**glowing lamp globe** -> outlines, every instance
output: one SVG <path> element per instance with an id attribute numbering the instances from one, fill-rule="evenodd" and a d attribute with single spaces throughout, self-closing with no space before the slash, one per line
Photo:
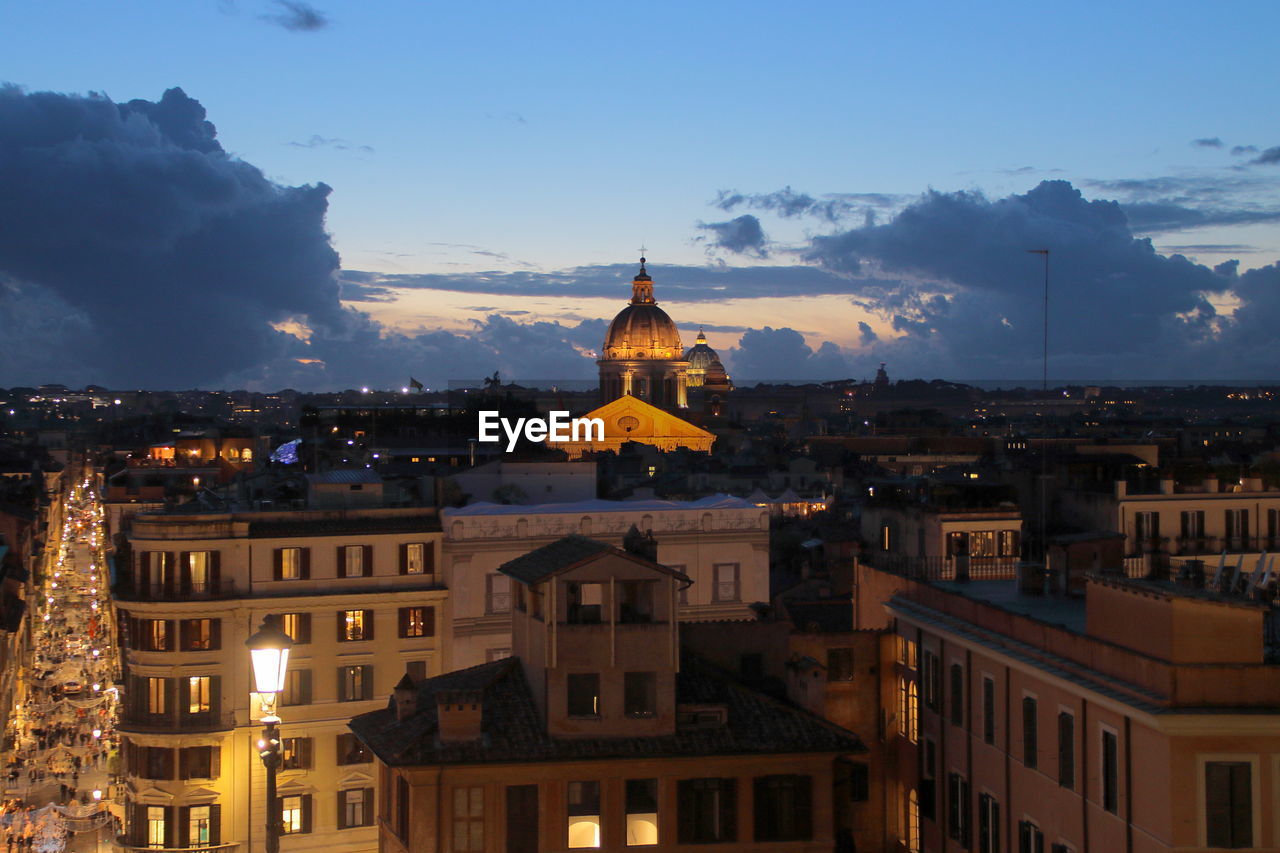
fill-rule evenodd
<path id="1" fill-rule="evenodd" d="M 275 615 L 267 615 L 258 631 L 247 640 L 245 645 L 250 650 L 255 691 L 273 702 L 276 696 L 284 690 L 289 652 L 294 642 L 281 627 L 279 617 Z"/>

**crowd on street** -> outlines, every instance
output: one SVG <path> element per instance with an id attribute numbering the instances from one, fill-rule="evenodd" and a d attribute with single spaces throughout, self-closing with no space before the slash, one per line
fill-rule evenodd
<path id="1" fill-rule="evenodd" d="M 111 812 L 111 782 L 116 770 L 117 655 L 111 629 L 109 578 L 104 562 L 103 515 L 89 480 L 82 480 L 62 496 L 61 529 L 34 582 L 38 595 L 27 617 L 32 620 L 31 638 L 3 742 L 5 798 L 0 808 L 0 853 L 28 850 L 50 853 L 65 850 L 95 850 L 103 835 L 108 839 L 117 832 L 118 817 Z"/>

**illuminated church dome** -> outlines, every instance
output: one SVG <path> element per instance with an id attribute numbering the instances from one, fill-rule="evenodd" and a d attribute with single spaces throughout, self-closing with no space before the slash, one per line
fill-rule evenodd
<path id="1" fill-rule="evenodd" d="M 700 328 L 695 344 L 684 355 L 684 359 L 689 362 L 688 383 L 689 387 L 700 387 L 704 385 L 723 385 L 729 382 L 725 369 L 716 351 L 709 346 L 704 333 Z"/>
<path id="2" fill-rule="evenodd" d="M 657 305 L 653 295 L 653 285 L 642 257 L 640 271 L 633 280 L 633 294 L 630 304 L 613 319 L 606 336 L 603 351 L 605 359 L 654 359 L 677 360 L 681 359 L 682 347 L 676 323 Z"/>
<path id="3" fill-rule="evenodd" d="M 653 293 L 653 282 L 646 269 L 646 259 L 642 257 L 639 273 L 633 278 L 631 302 L 614 318 L 606 335 L 599 362 L 601 393 L 605 404 L 628 394 L 663 408 L 685 408 L 686 394 L 688 362 L 683 359 L 683 349 L 675 322 L 656 303 Z"/>

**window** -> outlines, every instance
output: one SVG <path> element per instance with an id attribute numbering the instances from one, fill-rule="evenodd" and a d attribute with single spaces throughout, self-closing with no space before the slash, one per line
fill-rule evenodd
<path id="1" fill-rule="evenodd" d="M 173 752 L 170 748 L 146 746 L 146 747 L 135 746 L 134 749 L 141 750 L 145 772 L 145 778 L 156 780 L 169 780 L 174 778 L 173 767 Z"/>
<path id="2" fill-rule="evenodd" d="M 394 810 L 394 831 L 398 838 L 407 843 L 409 835 L 410 789 L 408 782 L 403 776 L 396 776 L 395 781 Z M 461 844 L 464 848 L 468 842 L 465 828 Z M 455 837 L 455 847 L 460 843 Z M 466 816 L 465 810 L 458 813 Z"/>
<path id="3" fill-rule="evenodd" d="M 282 832 L 286 835 L 311 833 L 311 795 L 282 796 L 279 800 L 281 809 L 282 827 Z"/>
<path id="4" fill-rule="evenodd" d="M 147 846 L 161 848 L 166 847 L 166 811 L 165 807 L 149 806 L 146 809 L 146 824 Z"/>
<path id="5" fill-rule="evenodd" d="M 179 622 L 179 632 L 182 651 L 201 651 L 216 650 L 220 648 L 220 620 L 214 619 L 190 619 Z"/>
<path id="6" fill-rule="evenodd" d="M 659 841 L 658 830 L 658 786 L 657 779 L 627 779 L 625 784 L 626 830 L 626 846 L 656 845 Z"/>
<path id="7" fill-rule="evenodd" d="M 338 546 L 339 557 L 338 572 L 339 576 L 344 578 L 361 577 L 369 573 L 366 569 L 366 549 L 372 547 L 357 545 Z"/>
<path id="8" fill-rule="evenodd" d="M 567 621 L 571 624 L 599 624 L 602 618 L 603 585 L 599 583 L 566 582 L 565 587 L 567 606 Z"/>
<path id="9" fill-rule="evenodd" d="M 656 672 L 625 672 L 624 677 L 624 713 L 630 717 L 653 717 L 656 713 Z"/>
<path id="10" fill-rule="evenodd" d="M 152 619 L 140 620 L 142 645 L 144 651 L 171 651 L 170 641 L 169 622 L 165 620 Z"/>
<path id="11" fill-rule="evenodd" d="M 600 794 L 599 783 L 594 781 L 568 782 L 567 808 L 568 818 L 568 848 L 600 848 Z"/>
<path id="12" fill-rule="evenodd" d="M 920 785 L 919 803 L 922 815 L 930 820 L 936 820 L 937 781 L 936 777 L 937 759 L 937 749 L 935 740 L 924 738 L 921 752 Z"/>
<path id="13" fill-rule="evenodd" d="M 484 812 L 483 787 L 476 787 L 455 788 L 453 792 L 453 852 L 458 853 L 477 853 L 484 850 Z"/>
<path id="14" fill-rule="evenodd" d="M 163 715 L 167 713 L 166 690 L 166 679 L 153 677 L 146 678 L 147 686 L 147 713 L 153 715 Z"/>
<path id="15" fill-rule="evenodd" d="M 1002 530 L 997 532 L 998 542 L 999 557 L 1015 557 L 1019 556 L 1019 531 L 1015 530 Z"/>
<path id="16" fill-rule="evenodd" d="M 962 664 L 954 663 L 950 665 L 950 720 L 953 725 L 964 727 L 964 672 Z"/>
<path id="17" fill-rule="evenodd" d="M 678 844 L 729 842 L 737 840 L 736 780 L 731 778 L 700 778 L 681 780 L 677 783 L 678 825 Z"/>
<path id="18" fill-rule="evenodd" d="M 970 556 L 976 558 L 987 558 L 996 556 L 996 531 L 973 531 L 970 536 Z"/>
<path id="19" fill-rule="evenodd" d="M 208 805 L 189 806 L 187 821 L 187 828 L 188 846 L 197 847 L 211 846 L 214 842 L 212 807 Z"/>
<path id="20" fill-rule="evenodd" d="M 509 658 L 512 655 L 510 647 L 488 648 L 485 653 L 486 663 Z"/>
<path id="21" fill-rule="evenodd" d="M 1102 773 L 1102 796 L 1104 808 L 1111 813 L 1118 813 L 1118 739 L 1116 733 L 1104 730 L 1101 737 L 1102 755 L 1101 765 Z"/>
<path id="22" fill-rule="evenodd" d="M 313 766 L 313 742 L 311 737 L 287 737 L 281 739 L 281 768 L 285 770 L 310 770 Z"/>
<path id="23" fill-rule="evenodd" d="M 400 563 L 401 574 L 431 574 L 434 567 L 434 551 L 429 544 L 419 542 L 402 544 L 400 554 L 401 558 Z"/>
<path id="24" fill-rule="evenodd" d="M 339 701 L 358 701 L 372 698 L 372 665 L 355 665 L 338 667 L 339 691 Z"/>
<path id="25" fill-rule="evenodd" d="M 336 764 L 341 765 L 368 763 L 372 762 L 372 756 L 359 739 L 352 733 L 339 733 L 336 740 Z"/>
<path id="26" fill-rule="evenodd" d="M 654 614 L 654 592 L 656 581 L 622 581 L 617 584 L 618 598 L 618 622 L 626 624 L 652 623 Z"/>
<path id="27" fill-rule="evenodd" d="M 941 706 L 941 667 L 939 658 L 929 650 L 924 650 L 922 654 L 922 668 L 921 677 L 924 706 L 937 712 Z"/>
<path id="28" fill-rule="evenodd" d="M 1024 696 L 1022 702 L 1022 723 L 1023 759 L 1025 767 L 1035 769 L 1038 765 L 1037 699 L 1030 696 Z"/>
<path id="29" fill-rule="evenodd" d="M 525 785 L 507 785 L 506 790 L 506 853 L 539 853 L 539 831 L 540 813 L 538 803 L 538 785 L 533 784 Z"/>
<path id="30" fill-rule="evenodd" d="M 406 661 L 406 673 L 413 682 L 421 681 L 427 677 L 427 660 L 415 660 L 413 661 Z"/>
<path id="31" fill-rule="evenodd" d="M 281 629 L 298 645 L 310 644 L 311 640 L 311 613 L 286 613 L 281 615 Z"/>
<path id="32" fill-rule="evenodd" d="M 399 637 L 404 638 L 415 638 L 432 637 L 435 633 L 434 607 L 424 606 L 399 608 Z"/>
<path id="33" fill-rule="evenodd" d="M 983 739 L 986 744 L 995 744 L 995 687 L 993 678 L 984 676 L 982 693 L 983 697 Z"/>
<path id="34" fill-rule="evenodd" d="M 179 751 L 179 779 L 216 779 L 220 774 L 220 747 L 216 746 L 183 747 Z"/>
<path id="35" fill-rule="evenodd" d="M 1181 536 L 1186 540 L 1198 540 L 1204 538 L 1204 510 L 1187 510 L 1181 512 Z"/>
<path id="36" fill-rule="evenodd" d="M 1134 512 L 1135 538 L 1140 546 L 1147 546 L 1154 545 L 1159 537 L 1159 513 L 1147 511 Z"/>
<path id="37" fill-rule="evenodd" d="M 880 550 L 887 552 L 892 551 L 894 543 L 893 529 L 890 523 L 886 522 L 882 522 L 879 531 L 879 542 Z"/>
<path id="38" fill-rule="evenodd" d="M 755 841 L 787 841 L 810 840 L 812 836 L 811 777 L 806 775 L 772 775 L 755 778 L 754 786 Z"/>
<path id="39" fill-rule="evenodd" d="M 827 681 L 853 681 L 854 675 L 853 648 L 833 648 L 827 650 Z"/>
<path id="40" fill-rule="evenodd" d="M 338 828 L 342 829 L 373 825 L 373 788 L 357 788 L 339 791 L 338 796 L 339 803 Z"/>
<path id="41" fill-rule="evenodd" d="M 309 562 L 310 548 L 288 547 L 273 550 L 273 567 L 275 580 L 292 580 L 307 579 L 309 575 Z"/>
<path id="42" fill-rule="evenodd" d="M 193 593 L 207 593 L 211 588 L 211 567 L 214 563 L 214 552 L 206 551 L 194 551 L 187 554 L 186 576 L 185 580 Z"/>
<path id="43" fill-rule="evenodd" d="M 714 565 L 714 602 L 735 602 L 740 599 L 739 580 L 739 563 L 719 563 Z"/>
<path id="44" fill-rule="evenodd" d="M 899 676 L 899 733 L 913 743 L 917 742 L 919 733 L 918 698 L 917 686 L 913 680 Z"/>
<path id="45" fill-rule="evenodd" d="M 592 717 L 599 716 L 599 675 L 595 673 L 574 673 L 567 676 L 568 697 L 567 712 L 569 716 L 584 717 Z"/>
<path id="46" fill-rule="evenodd" d="M 1060 786 L 1073 790 L 1075 783 L 1075 753 L 1074 718 L 1071 713 L 1063 711 L 1058 714 L 1058 779 Z"/>
<path id="47" fill-rule="evenodd" d="M 211 712 L 211 676 L 190 676 L 187 680 L 188 695 L 187 714 L 199 714 Z"/>
<path id="48" fill-rule="evenodd" d="M 511 612 L 510 578 L 504 574 L 496 573 L 489 573 L 486 577 L 486 614 L 493 615 L 507 614 Z"/>
<path id="49" fill-rule="evenodd" d="M 870 785 L 869 766 L 862 762 L 849 762 L 850 802 L 867 802 L 870 798 Z"/>
<path id="50" fill-rule="evenodd" d="M 1253 846 L 1252 785 L 1252 765 L 1248 762 L 1219 762 L 1205 763 L 1205 821 L 1207 846 L 1219 848 L 1245 848 Z"/>
<path id="51" fill-rule="evenodd" d="M 947 829 L 949 837 L 966 847 L 970 845 L 970 814 L 969 785 L 967 780 L 959 774 L 951 773 L 948 778 L 948 818 Z"/>
<path id="52" fill-rule="evenodd" d="M 1032 822 L 1024 820 L 1018 823 L 1018 853 L 1044 853 L 1044 835 L 1038 826 Z"/>
<path id="53" fill-rule="evenodd" d="M 1245 546 L 1245 541 L 1248 536 L 1248 509 L 1226 509 L 1225 514 L 1225 533 L 1228 541 L 1226 546 L 1234 548 L 1240 548 Z"/>
<path id="54" fill-rule="evenodd" d="M 979 811 L 978 815 L 979 831 L 978 853 L 1000 853 L 1000 809 L 998 801 L 987 793 L 979 796 Z"/>
<path id="55" fill-rule="evenodd" d="M 346 610 L 338 612 L 338 641 L 343 642 L 373 640 L 373 610 Z"/>
<path id="56" fill-rule="evenodd" d="M 308 669 L 289 669 L 286 671 L 285 686 L 281 699 L 283 706 L 293 706 L 310 704 L 312 700 L 312 672 Z"/>
<path id="57" fill-rule="evenodd" d="M 912 789 L 908 792 L 907 805 L 907 823 L 906 846 L 909 853 L 921 853 L 921 839 L 920 808 L 919 799 L 916 791 Z"/>

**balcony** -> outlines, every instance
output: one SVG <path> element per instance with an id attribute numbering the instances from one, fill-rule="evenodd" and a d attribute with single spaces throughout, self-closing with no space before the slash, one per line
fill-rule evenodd
<path id="1" fill-rule="evenodd" d="M 183 584 L 155 583 L 146 584 L 122 583 L 115 592 L 116 599 L 124 601 L 158 601 L 163 602 L 176 601 L 229 599 L 237 597 L 236 585 L 232 579 L 206 582 Z"/>
<path id="2" fill-rule="evenodd" d="M 121 716 L 117 727 L 122 732 L 165 734 L 182 734 L 194 732 L 209 732 L 228 731 L 235 728 L 235 712 L 212 711 L 193 714 L 158 714 L 140 713 L 127 710 Z"/>
<path id="3" fill-rule="evenodd" d="M 130 843 L 123 835 L 114 840 L 113 849 L 127 853 L 230 853 L 239 847 L 239 843 L 233 842 L 212 845 L 181 847 L 163 847 L 134 844 Z"/>
<path id="4" fill-rule="evenodd" d="M 884 552 L 872 552 L 861 557 L 862 561 L 880 570 L 894 573 L 919 581 L 955 580 L 966 576 L 971 580 L 999 580 L 1016 578 L 1020 558 L 1012 556 L 996 557 L 943 557 L 937 556 L 915 557 Z"/>
<path id="5" fill-rule="evenodd" d="M 1265 552 L 1273 553 L 1280 550 L 1280 535 L 1272 536 L 1218 536 L 1178 537 L 1170 543 L 1175 556 L 1217 555 L 1225 552 L 1233 554 L 1241 554 Z"/>

